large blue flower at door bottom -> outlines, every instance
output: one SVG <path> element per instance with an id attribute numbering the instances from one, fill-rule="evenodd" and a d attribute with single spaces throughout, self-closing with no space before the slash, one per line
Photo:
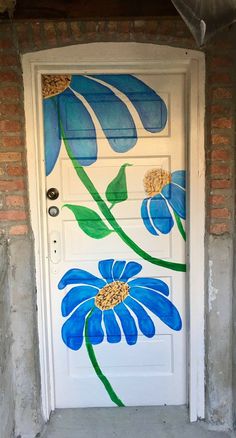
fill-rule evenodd
<path id="1" fill-rule="evenodd" d="M 144 336 L 151 338 L 155 333 L 155 326 L 150 316 L 145 309 L 147 309 L 157 316 L 168 326 L 174 330 L 180 330 L 182 326 L 181 318 L 177 309 L 167 297 L 169 293 L 168 285 L 160 279 L 148 277 L 137 277 L 143 267 L 139 264 L 133 261 L 127 262 L 110 259 L 99 261 L 98 268 L 102 278 L 95 276 L 87 271 L 75 268 L 66 272 L 59 283 L 58 288 L 63 289 L 69 285 L 76 285 L 69 290 L 62 301 L 62 317 L 68 317 L 62 328 L 62 338 L 67 347 L 77 351 L 82 345 L 85 334 L 85 325 L 87 317 L 87 336 L 92 345 L 100 344 L 106 338 L 109 343 L 117 343 L 121 341 L 121 335 L 123 331 L 127 344 L 132 345 L 137 342 L 138 334 L 137 324 Z"/>
<path id="2" fill-rule="evenodd" d="M 80 75 L 51 75 L 42 75 L 44 130 L 46 175 L 50 174 L 54 167 L 60 152 L 62 138 L 66 140 L 70 150 L 70 155 L 83 166 L 89 166 L 97 160 L 97 134 L 94 121 L 98 122 L 113 151 L 123 153 L 134 147 L 137 141 L 137 130 L 130 109 L 133 105 L 137 111 L 144 129 L 151 132 L 160 132 L 165 126 L 167 119 L 167 108 L 161 97 L 146 84 L 131 75 L 105 75 L 104 77 Z M 121 89 L 127 98 L 125 103 L 119 96 Z M 131 107 L 128 102 L 132 103 Z"/>
<path id="3" fill-rule="evenodd" d="M 148 197 L 143 200 L 141 208 L 141 216 L 145 226 L 150 233 L 157 236 L 160 233 L 166 234 L 170 232 L 174 224 L 174 221 L 171 213 L 171 209 L 175 213 L 182 219 L 186 219 L 186 193 L 185 189 L 186 185 L 185 180 L 186 178 L 184 170 L 176 171 L 171 174 L 165 171 L 158 169 L 154 169 L 148 171 L 144 179 L 144 185 Z"/>

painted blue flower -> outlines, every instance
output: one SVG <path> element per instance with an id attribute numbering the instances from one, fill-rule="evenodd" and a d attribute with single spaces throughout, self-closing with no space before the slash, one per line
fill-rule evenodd
<path id="1" fill-rule="evenodd" d="M 44 134 L 45 152 L 46 174 L 50 174 L 54 167 L 60 151 L 62 138 L 67 139 L 73 156 L 83 167 L 93 164 L 97 158 L 97 141 L 94 120 L 95 115 L 111 147 L 115 152 L 123 153 L 133 148 L 137 141 L 137 130 L 132 116 L 126 103 L 117 95 L 121 92 L 126 95 L 127 101 L 132 104 L 140 118 L 144 129 L 152 133 L 159 132 L 164 129 L 167 119 L 167 109 L 165 104 L 158 94 L 147 85 L 133 75 L 123 74 L 105 74 L 101 75 L 43 75 L 43 96 Z"/>
<path id="2" fill-rule="evenodd" d="M 62 337 L 64 342 L 70 349 L 77 350 L 82 346 L 85 329 L 86 317 L 88 325 L 87 332 L 88 339 L 92 345 L 100 344 L 106 335 L 108 343 L 117 343 L 121 341 L 121 327 L 128 345 L 136 344 L 138 335 L 137 324 L 144 336 L 151 338 L 155 333 L 155 326 L 145 307 L 158 317 L 173 330 L 180 330 L 182 326 L 181 318 L 177 309 L 167 297 L 169 293 L 168 285 L 164 281 L 155 278 L 135 277 L 142 270 L 142 266 L 136 262 L 115 261 L 113 259 L 99 261 L 98 268 L 102 278 L 97 277 L 83 269 L 72 269 L 66 272 L 59 283 L 58 288 L 63 289 L 69 285 L 76 285 L 69 290 L 62 301 L 62 317 L 68 317 L 62 328 Z"/>
<path id="3" fill-rule="evenodd" d="M 172 216 L 171 211 L 182 219 L 186 219 L 186 193 L 185 189 L 186 185 L 186 178 L 185 171 L 181 170 L 170 173 L 161 169 L 153 169 L 148 171 L 144 178 L 144 187 L 148 197 L 143 200 L 141 208 L 141 215 L 146 228 L 151 234 L 156 235 L 160 233 L 166 234 L 170 232 L 174 224 L 173 216 Z"/>

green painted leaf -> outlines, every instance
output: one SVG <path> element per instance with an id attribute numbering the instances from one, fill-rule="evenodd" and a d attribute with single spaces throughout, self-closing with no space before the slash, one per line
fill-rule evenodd
<path id="1" fill-rule="evenodd" d="M 106 190 L 106 198 L 112 205 L 113 206 L 118 203 L 122 202 L 128 199 L 127 185 L 126 178 L 126 174 L 125 170 L 127 166 L 131 166 L 131 164 L 126 163 L 121 166 L 119 171 L 117 175 L 109 184 Z"/>
<path id="2" fill-rule="evenodd" d="M 68 204 L 63 205 L 70 209 L 73 213 L 81 229 L 89 236 L 96 239 L 101 239 L 109 235 L 114 230 L 110 230 L 98 214 L 94 211 L 86 207 Z"/>

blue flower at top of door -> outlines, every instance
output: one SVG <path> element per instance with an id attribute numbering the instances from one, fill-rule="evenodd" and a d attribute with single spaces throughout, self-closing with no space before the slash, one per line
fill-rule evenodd
<path id="1" fill-rule="evenodd" d="M 177 220 L 178 227 L 181 231 L 181 223 L 179 218 L 186 219 L 186 193 L 185 189 L 186 185 L 186 172 L 183 170 L 175 171 L 171 173 L 161 169 L 151 169 L 146 174 L 143 181 L 145 190 L 148 197 L 142 201 L 141 211 L 141 215 L 145 226 L 150 233 L 157 236 L 160 233 L 166 234 L 170 232 L 174 224 L 174 221 L 170 209 L 172 209 L 173 213 Z M 181 233 L 184 233 L 183 228 Z"/>
<path id="2" fill-rule="evenodd" d="M 138 335 L 137 324 L 144 336 L 151 338 L 155 333 L 155 326 L 145 307 L 162 320 L 162 322 L 174 330 L 180 330 L 182 326 L 181 318 L 177 309 L 167 297 L 169 293 L 168 285 L 158 278 L 136 277 L 143 268 L 139 263 L 132 261 L 128 262 L 111 259 L 99 261 L 98 268 L 102 279 L 82 269 L 72 269 L 66 272 L 59 283 L 58 288 L 63 289 L 69 285 L 76 285 L 69 290 L 62 301 L 62 317 L 68 317 L 62 328 L 62 337 L 65 344 L 72 350 L 78 350 L 82 345 L 84 336 L 88 336 L 88 340 L 92 345 L 100 344 L 104 338 L 104 326 L 106 332 L 107 342 L 112 343 L 117 343 L 121 341 L 121 326 L 127 343 L 131 345 L 136 344 Z M 87 323 L 87 335 L 85 328 Z"/>
<path id="3" fill-rule="evenodd" d="M 83 75 L 53 75 L 42 75 L 43 112 L 46 174 L 50 174 L 54 167 L 60 151 L 62 138 L 66 139 L 69 145 L 72 157 L 77 160 L 81 166 L 89 166 L 97 160 L 97 138 L 94 120 L 95 116 L 112 149 L 116 152 L 123 153 L 134 147 L 137 141 L 137 130 L 130 109 L 134 108 L 142 123 L 143 128 L 152 133 L 159 132 L 164 129 L 167 119 L 167 108 L 160 96 L 151 88 L 133 75 L 125 74 Z"/>

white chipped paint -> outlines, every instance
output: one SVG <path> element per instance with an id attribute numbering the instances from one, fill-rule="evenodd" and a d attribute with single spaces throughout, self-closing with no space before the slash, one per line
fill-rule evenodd
<path id="1" fill-rule="evenodd" d="M 213 304 L 212 304 L 216 299 L 218 293 L 218 289 L 214 287 L 213 282 L 213 273 L 212 275 L 213 269 L 213 261 L 211 260 L 209 260 L 209 294 L 208 303 L 209 311 L 211 311 L 213 306 Z"/>

